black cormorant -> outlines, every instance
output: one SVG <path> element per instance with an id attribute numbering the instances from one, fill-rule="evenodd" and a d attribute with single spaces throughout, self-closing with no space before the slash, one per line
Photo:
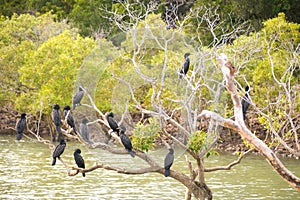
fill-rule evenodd
<path id="1" fill-rule="evenodd" d="M 84 95 L 84 92 L 82 88 L 80 86 L 79 89 L 74 95 L 73 98 L 73 103 L 72 110 L 75 110 L 77 104 L 80 104 L 80 102 L 82 99 Z"/>
<path id="2" fill-rule="evenodd" d="M 132 150 L 132 144 L 130 138 L 125 134 L 126 128 L 124 127 L 123 126 L 120 130 L 120 138 L 122 143 L 125 148 L 126 149 L 127 149 L 129 154 L 133 157 L 134 157 L 134 154 Z"/>
<path id="3" fill-rule="evenodd" d="M 174 159 L 174 151 L 171 147 L 169 150 L 169 152 L 166 156 L 164 162 L 164 170 L 165 168 L 164 176 L 167 177 L 170 175 L 170 169 L 173 163 Z"/>
<path id="4" fill-rule="evenodd" d="M 63 138 L 60 137 L 62 137 L 61 124 L 61 120 L 60 109 L 59 111 L 60 107 L 58 104 L 56 104 L 53 106 L 52 113 L 52 119 L 56 127 L 56 129 L 59 135 L 59 140 Z"/>
<path id="5" fill-rule="evenodd" d="M 26 113 L 22 113 L 21 116 L 20 120 L 17 122 L 16 129 L 17 134 L 16 139 L 17 140 L 21 140 L 23 132 L 26 126 Z"/>
<path id="6" fill-rule="evenodd" d="M 64 151 L 66 146 L 66 142 L 62 139 L 60 140 L 60 144 L 58 144 L 53 152 L 52 156 L 53 158 L 52 165 L 55 165 L 56 161 L 56 158 L 60 158 L 60 157 Z"/>
<path id="7" fill-rule="evenodd" d="M 184 58 L 185 60 L 179 73 L 179 79 L 181 79 L 183 75 L 186 75 L 189 69 L 190 63 L 190 59 L 187 57 L 191 54 L 190 53 L 186 53 L 184 56 Z"/>
<path id="8" fill-rule="evenodd" d="M 82 138 L 85 142 L 90 143 L 89 137 L 88 126 L 87 128 L 88 119 L 86 118 L 85 117 L 82 121 L 82 123 L 80 123 L 80 128 L 79 126 L 80 130 L 80 133 Z"/>
<path id="9" fill-rule="evenodd" d="M 119 135 L 119 127 L 117 122 L 114 118 L 114 114 L 115 113 L 111 112 L 107 115 L 107 120 L 109 125 L 111 129 Z"/>
<path id="10" fill-rule="evenodd" d="M 74 158 L 76 163 L 79 168 L 81 168 L 85 169 L 85 164 L 84 160 L 80 154 L 81 154 L 81 150 L 79 149 L 75 149 L 74 154 Z M 85 173 L 82 173 L 82 176 L 85 177 Z"/>
<path id="11" fill-rule="evenodd" d="M 68 114 L 67 120 L 67 124 L 72 128 L 73 128 L 74 132 L 77 134 L 75 127 L 75 122 L 70 110 L 70 106 L 65 106 L 63 111 L 64 115 L 64 117 L 65 119 Z M 68 113 L 69 111 L 69 115 Z"/>
<path id="12" fill-rule="evenodd" d="M 243 95 L 241 103 L 242 105 L 243 118 L 245 121 L 246 117 L 246 113 L 249 106 L 249 101 L 250 101 L 249 97 L 249 93 L 250 87 L 247 85 L 245 88 L 245 92 L 246 92 L 244 96 Z"/>

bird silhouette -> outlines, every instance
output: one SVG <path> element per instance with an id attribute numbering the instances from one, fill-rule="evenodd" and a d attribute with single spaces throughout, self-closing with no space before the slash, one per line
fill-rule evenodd
<path id="1" fill-rule="evenodd" d="M 136 157 L 135 156 L 132 150 L 132 144 L 130 138 L 125 134 L 126 128 L 124 127 L 122 127 L 120 131 L 120 138 L 123 145 L 128 152 L 132 157 Z"/>
<path id="2" fill-rule="evenodd" d="M 111 112 L 109 114 L 108 112 L 107 119 L 108 123 L 111 129 L 119 135 L 119 127 L 117 122 L 114 118 L 114 114 L 115 113 Z"/>
<path id="3" fill-rule="evenodd" d="M 21 140 L 23 133 L 24 130 L 26 126 L 26 113 L 22 113 L 21 116 L 20 120 L 17 122 L 16 129 L 17 134 L 16 136 L 16 140 Z"/>
<path id="4" fill-rule="evenodd" d="M 61 139 L 59 144 L 58 144 L 53 152 L 52 156 L 53 158 L 52 165 L 55 165 L 56 163 L 56 158 L 60 158 L 60 157 L 64 151 L 66 146 L 66 142 L 62 139 Z"/>
<path id="5" fill-rule="evenodd" d="M 249 105 L 250 98 L 249 100 L 249 95 L 250 87 L 247 85 L 245 88 L 245 93 L 243 97 L 242 98 L 241 104 L 242 104 L 243 119 L 245 120 L 246 118 L 246 114 L 250 104 Z"/>
<path id="6" fill-rule="evenodd" d="M 164 162 L 164 170 L 165 168 L 164 176 L 167 177 L 170 175 L 170 169 L 173 163 L 174 159 L 174 151 L 171 147 L 169 150 L 169 152 L 166 156 Z"/>
<path id="7" fill-rule="evenodd" d="M 88 143 L 90 143 L 89 135 L 88 126 L 87 128 L 88 119 L 86 118 L 85 117 L 82 121 L 82 123 L 80 123 L 80 128 L 79 126 L 81 136 L 84 141 Z"/>
<path id="8" fill-rule="evenodd" d="M 76 163 L 79 168 L 81 168 L 85 169 L 85 164 L 84 160 L 80 154 L 81 154 L 81 150 L 79 149 L 75 149 L 74 154 L 74 158 Z M 82 173 L 82 176 L 85 177 L 85 173 Z"/>
<path id="9" fill-rule="evenodd" d="M 184 62 L 180 71 L 179 72 L 179 80 L 184 76 L 182 75 L 186 75 L 189 69 L 190 64 L 190 60 L 188 56 L 190 55 L 190 53 L 186 53 L 184 56 L 185 61 Z"/>
<path id="10" fill-rule="evenodd" d="M 75 126 L 75 121 L 72 115 L 70 110 L 70 106 L 65 106 L 63 111 L 64 117 L 65 119 L 67 115 L 68 116 L 67 119 L 67 124 L 72 128 L 73 128 L 74 131 L 77 135 L 77 132 Z"/>
<path id="11" fill-rule="evenodd" d="M 58 104 L 56 104 L 53 106 L 52 113 L 52 119 L 54 124 L 55 124 L 57 132 L 58 132 L 59 136 L 59 140 L 63 139 L 62 138 L 61 124 L 61 120 L 60 107 Z"/>
<path id="12" fill-rule="evenodd" d="M 81 101 L 84 95 L 84 91 L 83 91 L 82 87 L 79 87 L 78 91 L 75 93 L 73 97 L 73 101 L 72 110 L 76 110 L 75 109 L 78 104 L 80 104 Z"/>

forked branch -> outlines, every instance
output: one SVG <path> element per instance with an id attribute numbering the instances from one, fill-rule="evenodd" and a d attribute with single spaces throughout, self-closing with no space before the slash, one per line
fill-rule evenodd
<path id="1" fill-rule="evenodd" d="M 226 166 L 221 166 L 210 168 L 206 168 L 205 167 L 204 172 L 211 172 L 221 170 L 231 170 L 231 168 L 240 163 L 242 159 L 243 159 L 245 155 L 252 151 L 254 149 L 249 149 L 248 151 L 244 152 L 241 153 L 238 159 L 230 163 Z"/>
<path id="2" fill-rule="evenodd" d="M 234 68 L 230 62 L 225 54 L 223 54 L 218 57 L 224 77 L 226 84 L 227 89 L 229 92 L 234 105 L 234 113 L 235 121 L 223 119 L 218 115 L 212 112 L 208 111 L 204 111 L 198 116 L 205 118 L 218 121 L 226 127 L 236 130 L 246 141 L 253 145 L 256 150 L 265 158 L 276 172 L 286 181 L 293 187 L 300 192 L 300 180 L 297 176 L 287 169 L 271 149 L 262 141 L 253 134 L 246 126 L 243 119 L 242 110 L 239 96 L 235 85 L 234 76 Z"/>

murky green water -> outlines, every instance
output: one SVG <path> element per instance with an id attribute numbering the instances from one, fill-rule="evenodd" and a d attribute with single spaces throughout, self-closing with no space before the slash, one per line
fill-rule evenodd
<path id="1" fill-rule="evenodd" d="M 58 160 L 56 166 L 51 166 L 51 154 L 49 148 L 45 145 L 29 141 L 26 139 L 16 143 L 14 136 L 0 136 L 0 199 L 129 199 L 184 199 L 185 188 L 179 183 L 163 176 L 155 173 L 143 175 L 124 175 L 113 172 L 100 169 L 86 174 L 85 179 L 80 175 L 73 177 L 66 176 L 66 170 Z M 241 164 L 229 171 L 212 172 L 206 174 L 206 179 L 209 186 L 213 190 L 214 199 L 285 199 L 289 200 L 300 199 L 300 193 L 294 190 L 277 175 L 264 160 L 257 156 L 250 156 L 243 160 Z M 62 157 L 70 165 L 74 165 L 73 156 L 73 150 L 78 147 L 82 149 L 82 154 L 86 162 L 86 166 L 90 166 L 97 162 L 104 162 L 121 167 L 142 167 L 146 165 L 137 158 L 132 159 L 129 155 L 113 155 L 100 149 L 90 150 L 76 143 L 67 142 L 67 147 Z M 207 166 L 226 165 L 236 158 L 233 155 L 211 156 L 206 162 Z M 289 169 L 300 176 L 300 160 L 289 159 L 285 159 L 284 162 Z M 172 168 L 177 169 L 183 168 L 186 170 L 184 158 L 177 152 L 177 157 Z M 166 151 L 161 150 L 152 153 L 157 159 L 163 163 L 163 159 Z"/>

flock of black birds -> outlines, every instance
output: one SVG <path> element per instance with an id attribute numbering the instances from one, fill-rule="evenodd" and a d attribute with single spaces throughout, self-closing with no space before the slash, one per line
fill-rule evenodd
<path id="1" fill-rule="evenodd" d="M 53 106 L 52 113 L 52 120 L 56 127 L 56 129 L 59 135 L 59 139 L 60 143 L 56 146 L 52 154 L 53 159 L 52 164 L 54 166 L 56 162 L 56 158 L 60 158 L 60 157 L 63 153 L 66 147 L 66 143 L 64 139 L 63 138 L 61 130 L 61 121 L 60 110 L 59 112 L 60 107 L 57 103 Z M 77 134 L 78 134 L 75 127 L 75 121 L 72 115 L 70 106 L 66 105 L 68 106 L 65 106 L 63 111 L 64 117 L 68 125 L 72 128 L 76 135 Z M 80 86 L 79 89 L 75 94 L 73 97 L 73 104 L 72 109 L 75 110 L 76 106 L 80 103 L 84 95 L 84 91 Z M 75 162 L 79 168 L 85 168 L 85 165 L 84 160 L 80 154 L 81 154 L 81 150 L 79 149 L 75 149 L 74 154 L 74 158 Z M 87 121 L 88 123 L 87 118 L 83 120 L 85 128 L 82 128 L 82 124 L 80 124 L 80 130 L 84 140 L 89 142 L 88 136 Z M 85 173 L 82 173 L 83 177 L 85 177 Z"/>
<path id="2" fill-rule="evenodd" d="M 55 165 L 56 161 L 56 158 L 60 158 L 64 151 L 66 147 L 66 143 L 62 136 L 61 125 L 60 106 L 55 103 L 52 110 L 52 119 L 58 133 L 60 142 L 55 148 L 52 155 L 53 158 L 52 165 Z M 114 118 L 114 114 L 111 112 L 107 114 L 107 119 L 110 129 L 118 135 L 123 145 L 130 155 L 133 157 L 135 156 L 132 150 L 132 144 L 130 139 L 125 133 L 127 129 L 123 126 L 119 127 L 117 122 Z M 85 142 L 90 143 L 87 122 L 88 124 L 88 119 L 84 118 L 80 124 L 79 128 L 79 132 L 82 138 Z M 75 121 L 72 115 L 71 111 L 70 106 L 65 106 L 63 112 L 68 125 L 72 128 L 77 135 L 78 133 L 75 126 Z M 73 97 L 73 105 L 72 109 L 75 110 L 76 106 L 79 105 L 84 95 L 83 87 L 79 87 L 79 89 Z M 82 150 L 76 149 L 74 153 L 74 158 L 77 166 L 84 169 L 85 167 L 84 160 L 80 154 Z M 84 172 L 83 174 L 84 178 L 85 176 Z"/>
<path id="3" fill-rule="evenodd" d="M 60 107 L 58 104 L 54 104 L 52 111 L 52 118 L 54 125 L 55 123 L 56 130 L 59 136 L 59 144 L 55 148 L 52 155 L 53 158 L 52 165 L 55 165 L 56 161 L 56 158 L 60 158 L 64 151 L 66 147 L 66 143 L 62 136 L 61 123 Z M 119 136 L 122 143 L 125 148 L 132 157 L 136 156 L 132 150 L 132 144 L 130 138 L 125 134 L 126 130 L 126 127 L 122 126 L 119 127 L 118 123 L 114 118 L 114 113 L 110 111 L 106 116 L 107 121 L 111 130 Z M 170 175 L 170 169 L 173 163 L 174 159 L 174 151 L 171 147 L 168 153 L 165 158 L 164 163 L 164 170 L 165 168 L 164 176 L 167 177 Z M 26 113 L 22 113 L 19 121 L 17 122 L 16 129 L 17 134 L 16 139 L 19 140 L 21 139 L 26 126 Z M 75 127 L 75 121 L 72 115 L 71 111 L 70 106 L 65 106 L 63 112 L 65 120 L 66 118 L 67 123 L 73 130 L 77 135 L 78 133 Z M 249 95 L 250 87 L 247 85 L 245 89 L 245 94 L 242 98 L 241 105 L 242 103 L 243 118 L 245 121 L 247 110 L 250 104 Z M 88 129 L 87 125 L 88 119 L 84 118 L 80 124 L 79 130 L 82 137 L 84 141 L 90 143 Z M 186 75 L 189 69 L 190 64 L 189 53 L 184 54 L 184 62 L 179 72 L 178 82 L 184 76 L 182 75 Z M 72 110 L 75 110 L 76 106 L 79 105 L 84 95 L 84 91 L 82 87 L 80 87 L 73 97 L 73 101 Z M 74 158 L 75 162 L 79 168 L 85 168 L 84 160 L 81 155 L 81 149 L 75 149 L 74 154 Z M 85 173 L 82 173 L 83 177 L 85 177 Z"/>
<path id="4" fill-rule="evenodd" d="M 117 122 L 114 118 L 114 114 L 115 113 L 111 112 L 107 114 L 106 118 L 109 125 L 110 129 L 114 132 L 119 136 L 122 143 L 125 148 L 132 157 L 134 157 L 135 156 L 132 150 L 132 144 L 130 138 L 125 134 L 126 130 L 126 127 L 124 126 L 119 127 Z"/>

